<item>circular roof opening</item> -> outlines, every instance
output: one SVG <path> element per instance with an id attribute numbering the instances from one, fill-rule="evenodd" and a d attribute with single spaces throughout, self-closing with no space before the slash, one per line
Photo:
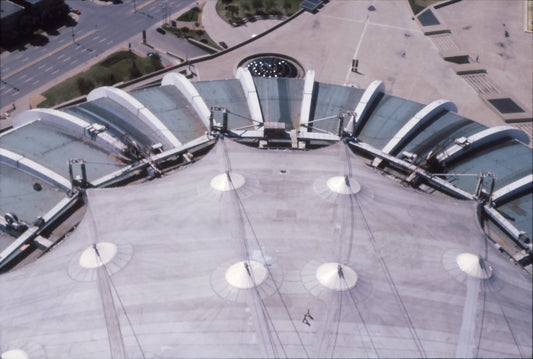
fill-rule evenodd
<path id="1" fill-rule="evenodd" d="M 293 78 L 298 77 L 299 73 L 297 67 L 294 63 L 287 59 L 275 56 L 264 56 L 251 60 L 246 66 L 250 72 L 252 76 L 257 77 L 272 78 L 276 78 L 280 77 L 285 78 Z"/>
<path id="2" fill-rule="evenodd" d="M 232 265 L 226 270 L 225 277 L 226 281 L 233 287 L 241 289 L 247 289 L 255 287 L 253 286 L 258 286 L 265 281 L 268 276 L 268 271 L 262 263 L 256 261 L 250 260 L 248 261 L 241 261 Z"/>
<path id="3" fill-rule="evenodd" d="M 111 261 L 115 256 L 117 254 L 118 248 L 114 243 L 104 242 L 98 242 L 95 246 L 91 246 L 82 252 L 79 258 L 79 265 L 84 268 L 91 269 L 99 267 Z"/>
<path id="4" fill-rule="evenodd" d="M 241 175 L 237 173 L 223 173 L 216 176 L 211 179 L 210 184 L 213 189 L 220 191 L 228 191 L 242 187 L 245 183 L 245 178 Z"/>
<path id="5" fill-rule="evenodd" d="M 357 284 L 358 277 L 355 271 L 349 267 L 336 262 L 329 262 L 321 265 L 317 268 L 316 273 L 316 277 L 320 283 L 325 287 L 332 290 L 341 291 L 347 290 L 352 288 Z"/>
<path id="6" fill-rule="evenodd" d="M 2 353 L 0 357 L 2 359 L 29 359 L 29 358 L 28 354 L 24 351 L 20 349 L 13 349 Z"/>
<path id="7" fill-rule="evenodd" d="M 492 268 L 486 264 L 482 258 L 477 255 L 469 253 L 461 253 L 456 257 L 457 264 L 461 270 L 471 277 L 482 279 L 489 279 L 492 275 Z"/>
<path id="8" fill-rule="evenodd" d="M 248 69 L 251 75 L 255 77 L 272 78 L 300 78 L 304 76 L 305 72 L 301 64 L 296 59 L 282 54 L 272 53 L 260 53 L 249 56 L 239 62 L 238 67 L 244 67 Z"/>
<path id="9" fill-rule="evenodd" d="M 357 193 L 362 189 L 358 182 L 351 178 L 347 176 L 336 176 L 328 179 L 327 182 L 327 187 L 332 191 L 339 194 L 353 194 Z"/>

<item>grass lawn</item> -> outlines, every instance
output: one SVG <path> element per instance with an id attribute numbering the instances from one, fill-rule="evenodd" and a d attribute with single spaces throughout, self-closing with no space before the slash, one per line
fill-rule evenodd
<path id="1" fill-rule="evenodd" d="M 207 33 L 202 27 L 190 26 L 185 26 L 173 27 L 169 25 L 164 25 L 163 27 L 165 31 L 167 31 L 173 34 L 179 38 L 191 38 L 201 42 L 215 48 L 220 50 L 222 48 L 212 40 Z"/>
<path id="2" fill-rule="evenodd" d="M 261 15 L 272 15 L 289 16 L 293 14 L 298 10 L 302 0 L 219 0 L 216 5 L 217 12 L 221 18 L 230 23 L 242 18 Z"/>
<path id="3" fill-rule="evenodd" d="M 177 21 L 188 22 L 199 22 L 199 14 L 201 13 L 202 9 L 197 6 L 189 10 L 177 18 Z"/>
<path id="4" fill-rule="evenodd" d="M 436 3 L 442 2 L 442 0 L 409 0 L 409 3 L 415 15 L 419 13 L 424 9 L 429 6 Z"/>
<path id="5" fill-rule="evenodd" d="M 163 68 L 159 56 L 154 56 L 143 58 L 127 51 L 121 51 L 115 53 L 93 66 L 88 70 L 68 79 L 61 83 L 51 88 L 42 94 L 46 99 L 36 107 L 51 107 L 74 98 L 87 94 L 96 87 L 112 85 L 116 83 L 133 79 Z"/>

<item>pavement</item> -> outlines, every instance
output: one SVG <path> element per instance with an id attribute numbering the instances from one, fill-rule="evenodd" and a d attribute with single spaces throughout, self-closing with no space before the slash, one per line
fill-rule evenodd
<path id="1" fill-rule="evenodd" d="M 427 104 L 439 99 L 446 99 L 456 103 L 459 114 L 489 126 L 505 125 L 503 119 L 483 101 L 476 90 L 454 72 L 452 64 L 443 60 L 435 43 L 428 37 L 413 16 L 407 0 L 393 1 L 362 0 L 358 1 L 331 1 L 315 14 L 305 12 L 279 28 L 237 49 L 212 59 L 195 64 L 196 80 L 234 79 L 237 66 L 244 58 L 260 53 L 280 53 L 297 59 L 305 70 L 316 70 L 316 81 L 365 88 L 374 80 L 384 81 L 386 93 Z M 483 62 L 489 75 L 531 112 L 532 75 L 531 54 L 532 33 L 523 31 L 524 1 L 491 0 L 487 1 L 464 1 L 439 9 L 439 16 L 447 22 L 458 42 Z M 261 20 L 234 28 L 218 17 L 215 10 L 216 0 L 207 0 L 202 15 L 202 23 L 209 35 L 217 42 L 223 41 L 231 47 L 253 37 L 278 24 L 280 20 Z M 168 34 L 163 37 L 151 36 L 147 41 L 162 55 L 165 65 L 176 65 L 181 58 L 191 58 L 198 54 L 190 48 L 176 47 Z M 108 49 L 110 53 L 131 44 L 136 51 L 143 53 L 150 51 L 137 36 L 112 49 Z M 496 52 L 494 46 L 501 47 L 495 39 L 503 33 L 502 24 L 506 24 L 512 36 L 506 40 L 503 55 Z M 25 98 L 17 99 L 17 108 L 12 115 L 29 107 L 29 99 L 45 90 L 44 86 Z M 47 84 L 46 88 L 79 72 L 78 67 L 57 78 L 53 84 Z M 350 71 L 352 61 L 356 57 L 359 61 L 358 74 Z M 531 123 L 526 123 L 524 129 L 530 133 Z M 97 62 L 107 54 L 103 54 L 90 62 Z M 494 23 L 497 17 L 497 26 L 491 27 L 486 23 Z M 172 15 L 173 19 L 188 8 Z"/>

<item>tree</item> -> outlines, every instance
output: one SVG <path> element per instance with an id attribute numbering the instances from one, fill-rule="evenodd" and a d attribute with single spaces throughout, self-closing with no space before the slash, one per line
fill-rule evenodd
<path id="1" fill-rule="evenodd" d="M 238 17 L 239 11 L 239 7 L 234 5 L 228 5 L 226 8 L 227 12 L 229 12 L 231 18 L 234 19 Z"/>
<path id="2" fill-rule="evenodd" d="M 76 81 L 77 86 L 81 94 L 87 94 L 95 88 L 95 86 L 92 81 L 87 79 L 83 77 L 79 77 Z"/>
<path id="3" fill-rule="evenodd" d="M 257 10 L 257 9 L 261 9 L 263 6 L 263 1 L 261 0 L 252 0 L 252 7 Z"/>

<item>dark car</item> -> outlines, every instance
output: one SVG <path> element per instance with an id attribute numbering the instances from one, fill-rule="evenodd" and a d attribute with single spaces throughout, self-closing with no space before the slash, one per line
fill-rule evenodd
<path id="1" fill-rule="evenodd" d="M 159 28 L 156 29 L 156 31 L 163 35 L 166 34 L 166 31 L 163 29 L 159 27 Z"/>

